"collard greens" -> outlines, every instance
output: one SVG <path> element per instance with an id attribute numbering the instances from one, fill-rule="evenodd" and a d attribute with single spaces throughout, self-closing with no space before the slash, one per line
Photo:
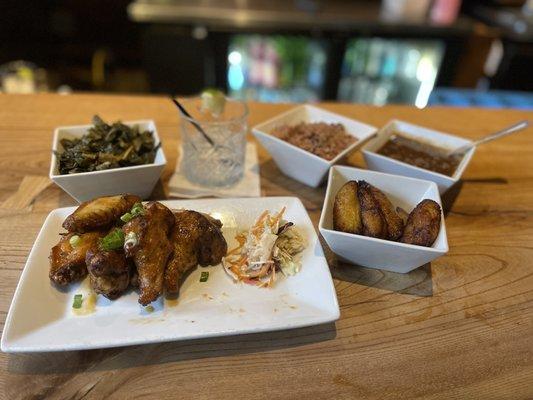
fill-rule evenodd
<path id="1" fill-rule="evenodd" d="M 119 121 L 109 125 L 96 115 L 93 119 L 93 125 L 81 139 L 62 139 L 60 142 L 64 149 L 63 153 L 57 154 L 59 161 L 59 174 L 68 174 L 95 171 L 153 163 L 159 145 L 155 145 L 152 131 L 140 131 L 138 126 L 127 126 Z"/>

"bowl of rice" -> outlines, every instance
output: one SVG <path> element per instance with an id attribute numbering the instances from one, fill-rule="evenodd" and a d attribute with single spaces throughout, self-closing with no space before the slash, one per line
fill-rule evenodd
<path id="1" fill-rule="evenodd" d="M 317 187 L 322 183 L 330 168 L 348 154 L 361 146 L 377 132 L 376 128 L 356 120 L 339 115 L 311 105 L 301 105 L 253 127 L 252 132 L 256 138 L 269 152 L 277 165 L 284 174 L 311 187 Z"/>

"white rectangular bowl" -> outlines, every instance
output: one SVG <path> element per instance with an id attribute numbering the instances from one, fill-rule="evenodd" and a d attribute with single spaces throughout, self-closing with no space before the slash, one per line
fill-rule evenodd
<path id="1" fill-rule="evenodd" d="M 301 105 L 253 127 L 252 132 L 257 139 L 268 151 L 282 172 L 288 176 L 311 187 L 317 187 L 322 183 L 330 167 L 336 163 L 349 153 L 362 145 L 376 133 L 376 128 L 358 121 L 322 109 L 311 105 Z M 272 135 L 272 130 L 281 125 L 294 125 L 302 122 L 307 123 L 325 122 L 330 123 L 342 123 L 349 135 L 356 137 L 358 141 L 348 147 L 333 159 L 329 161 L 289 143 Z"/>
<path id="2" fill-rule="evenodd" d="M 100 171 L 86 172 L 62 175 L 58 173 L 59 160 L 55 152 L 61 153 L 63 149 L 60 143 L 61 139 L 81 138 L 92 125 L 58 127 L 54 132 L 51 163 L 49 175 L 51 180 L 79 202 L 86 201 L 101 196 L 128 193 L 137 195 L 144 199 L 149 197 L 161 174 L 166 164 L 166 159 L 161 146 L 157 151 L 154 163 L 136 166 L 117 168 Z M 149 130 L 153 132 L 154 141 L 157 146 L 160 141 L 154 121 L 148 120 L 123 122 L 130 126 L 137 125 L 142 130 Z"/>
<path id="3" fill-rule="evenodd" d="M 302 253 L 302 269 L 294 276 L 284 277 L 280 274 L 272 288 L 268 289 L 233 282 L 220 265 L 194 269 L 181 285 L 177 302 L 161 298 L 152 304 L 154 311 L 149 313 L 138 304 L 138 293 L 133 289 L 112 302 L 99 295 L 94 312 L 87 315 L 75 315 L 72 309 L 73 296 L 78 293 L 87 294 L 89 286 L 86 278 L 81 284 L 73 284 L 61 290 L 53 286 L 48 278 L 50 248 L 58 242 L 62 223 L 66 216 L 73 212 L 74 208 L 58 208 L 49 214 L 37 238 L 28 258 L 17 287 L 6 320 L 1 341 L 1 349 L 5 352 L 32 352 L 78 350 L 241 334 L 295 328 L 331 322 L 339 319 L 339 308 L 331 275 L 313 224 L 300 200 L 293 197 L 273 197 L 269 198 L 179 200 L 162 202 L 172 209 L 185 208 L 205 212 L 222 221 L 224 235 L 230 248 L 236 247 L 235 234 L 249 228 L 266 208 L 274 212 L 286 206 L 285 218 L 293 223 L 306 240 L 307 246 Z M 209 271 L 208 282 L 200 282 L 201 271 Z"/>
<path id="4" fill-rule="evenodd" d="M 377 153 L 393 133 L 399 132 L 403 133 L 407 136 L 427 142 L 441 148 L 452 150 L 461 146 L 472 143 L 471 141 L 460 137 L 426 128 L 397 120 L 392 120 L 378 132 L 376 137 L 369 141 L 364 147 L 362 152 L 368 168 L 372 170 L 415 178 L 429 180 L 436 183 L 441 195 L 460 179 L 471 159 L 475 151 L 475 147 L 467 151 L 452 177 L 411 165 Z"/>
<path id="5" fill-rule="evenodd" d="M 432 247 L 426 247 L 408 244 L 337 231 L 333 230 L 333 206 L 335 197 L 339 189 L 347 182 L 351 180 L 364 180 L 384 192 L 395 207 L 400 206 L 409 213 L 422 199 L 430 199 L 435 201 L 442 207 L 438 190 L 436 184 L 432 182 L 354 168 L 335 166 L 330 171 L 327 190 L 319 224 L 319 229 L 325 240 L 334 253 L 343 260 L 355 264 L 367 267 L 402 273 L 406 273 L 423 265 L 448 252 L 448 246 L 444 218 L 442 214 L 440 231 L 435 242 Z"/>

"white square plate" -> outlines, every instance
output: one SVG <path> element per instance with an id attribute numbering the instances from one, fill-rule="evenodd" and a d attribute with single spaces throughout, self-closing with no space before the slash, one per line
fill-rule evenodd
<path id="1" fill-rule="evenodd" d="M 398 206 L 410 213 L 417 204 L 424 199 L 432 199 L 442 207 L 437 185 L 433 182 L 427 181 L 354 168 L 335 166 L 330 171 L 327 190 L 319 224 L 319 229 L 328 245 L 340 258 L 349 262 L 367 267 L 381 269 L 401 273 L 406 273 L 447 253 L 448 249 L 444 217 L 441 213 L 441 223 L 439 233 L 432 247 L 425 247 L 337 231 L 333 230 L 333 206 L 335 197 L 339 189 L 347 182 L 351 180 L 364 180 L 384 192 L 394 206 Z"/>
<path id="2" fill-rule="evenodd" d="M 353 119 L 310 105 L 301 105 L 253 127 L 252 131 L 254 135 L 268 151 L 282 172 L 296 180 L 312 187 L 319 186 L 327 174 L 329 168 L 348 154 L 361 146 L 376 133 L 376 128 Z M 348 134 L 355 137 L 357 141 L 348 147 L 331 160 L 327 160 L 276 137 L 271 134 L 273 129 L 282 125 L 294 125 L 302 122 L 307 123 L 325 122 L 330 123 L 340 123 L 344 126 Z"/>
<path id="3" fill-rule="evenodd" d="M 301 327 L 335 321 L 339 316 L 339 308 L 330 272 L 313 226 L 305 209 L 299 199 L 290 197 L 192 200 L 162 202 L 171 208 L 187 208 L 209 213 L 223 222 L 223 230 L 230 249 L 235 245 L 235 233 L 249 227 L 264 209 L 273 211 L 287 206 L 285 218 L 295 224 L 306 239 L 308 244 L 302 255 L 302 270 L 294 276 L 280 278 L 270 290 L 232 282 L 220 265 L 206 268 L 199 267 L 190 274 L 182 285 L 177 302 L 172 302 L 161 298 L 153 304 L 155 310 L 149 313 L 137 303 L 138 295 L 133 291 L 112 302 L 99 295 L 94 313 L 81 316 L 73 314 L 72 304 L 74 295 L 87 290 L 85 281 L 79 285 L 73 285 L 63 292 L 52 286 L 48 277 L 50 248 L 57 243 L 63 220 L 74 208 L 56 209 L 49 214 L 31 251 L 14 296 L 6 321 L 1 342 L 2 352 L 61 351 L 100 348 L 277 330 Z M 209 271 L 209 280 L 204 283 L 199 282 L 201 271 Z"/>
<path id="4" fill-rule="evenodd" d="M 471 141 L 460 137 L 437 131 L 398 120 L 392 120 L 378 132 L 376 137 L 369 141 L 363 148 L 363 155 L 368 168 L 372 170 L 421 179 L 429 180 L 436 183 L 440 194 L 444 193 L 454 184 L 458 182 L 473 156 L 476 147 L 473 147 L 467 151 L 453 175 L 449 176 L 412 165 L 397 160 L 377 153 L 393 133 L 400 132 L 405 135 L 412 138 L 427 142 L 443 149 L 452 150 L 464 145 L 472 143 Z"/>

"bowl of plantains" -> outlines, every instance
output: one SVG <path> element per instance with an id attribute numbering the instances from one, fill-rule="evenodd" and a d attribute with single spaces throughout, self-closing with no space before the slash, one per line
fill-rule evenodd
<path id="1" fill-rule="evenodd" d="M 437 185 L 434 182 L 348 167 L 335 166 L 330 169 L 327 190 L 319 224 L 319 230 L 330 248 L 341 260 L 367 267 L 402 273 L 406 273 L 423 265 L 448 252 L 448 246 L 441 202 Z"/>

